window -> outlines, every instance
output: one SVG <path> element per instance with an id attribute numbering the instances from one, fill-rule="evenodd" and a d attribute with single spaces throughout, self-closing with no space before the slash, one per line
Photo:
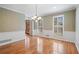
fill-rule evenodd
<path id="1" fill-rule="evenodd" d="M 54 34 L 61 36 L 63 36 L 64 30 L 64 15 L 57 15 L 59 16 L 54 16 L 53 19 L 53 30 Z"/>

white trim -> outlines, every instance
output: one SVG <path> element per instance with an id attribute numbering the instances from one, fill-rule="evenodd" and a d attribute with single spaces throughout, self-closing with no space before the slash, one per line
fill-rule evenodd
<path id="1" fill-rule="evenodd" d="M 79 7 L 77 8 L 76 9 L 76 27 L 75 25 L 76 29 L 75 27 L 76 31 L 76 38 L 75 43 L 78 51 L 79 53 Z"/>
<path id="2" fill-rule="evenodd" d="M 61 15 L 57 15 L 53 17 L 58 17 L 65 16 L 63 14 Z"/>
<path id="3" fill-rule="evenodd" d="M 77 40 L 75 40 L 75 44 L 77 48 L 77 49 L 79 53 L 79 41 Z"/>
<path id="4" fill-rule="evenodd" d="M 52 30 L 54 34 L 54 15 L 53 17 L 53 22 L 52 27 L 53 25 Z"/>
<path id="5" fill-rule="evenodd" d="M 24 31 L 16 31 L 14 32 L 0 32 L 0 40 L 4 40 L 11 39 L 11 41 L 4 43 L 0 44 L 0 46 L 14 42 L 25 39 L 25 36 Z"/>
<path id="6" fill-rule="evenodd" d="M 63 16 L 61 17 L 63 17 L 63 36 L 64 34 L 64 15 L 56 15 L 58 16 L 53 16 L 53 25 L 52 23 L 53 27 L 52 26 L 53 30 L 52 30 L 55 35 L 56 35 L 54 32 L 54 18 L 57 17 L 57 18 Z M 62 35 L 61 38 L 63 37 Z M 58 28 L 58 24 L 57 27 Z M 57 30 L 58 33 L 58 29 Z M 57 19 L 57 20 L 58 20 L 59 19 Z M 57 36 L 58 36 L 58 35 L 57 34 Z"/>
<path id="7" fill-rule="evenodd" d="M 54 34 L 52 30 L 42 30 L 44 31 L 40 34 L 36 34 L 38 33 L 34 32 L 34 35 L 38 35 L 38 36 L 50 38 L 60 40 L 64 41 L 73 42 L 75 41 L 75 32 L 65 31 L 64 30 L 64 34 L 63 37 L 58 36 L 54 36 Z"/>
<path id="8" fill-rule="evenodd" d="M 10 8 L 0 5 L 0 7 L 5 9 L 9 10 L 19 13 L 26 15 L 24 13 L 18 10 L 17 10 Z"/>

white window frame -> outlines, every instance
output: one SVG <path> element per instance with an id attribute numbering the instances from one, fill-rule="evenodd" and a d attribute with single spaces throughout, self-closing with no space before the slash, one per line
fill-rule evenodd
<path id="1" fill-rule="evenodd" d="M 54 18 L 57 17 L 55 18 L 62 17 L 63 17 L 63 32 L 62 37 L 64 34 L 64 15 L 55 15 L 57 16 L 53 16 L 53 34 L 57 35 L 54 31 L 54 26 L 55 28 L 54 23 Z M 57 31 L 58 31 L 58 30 L 57 29 Z"/>

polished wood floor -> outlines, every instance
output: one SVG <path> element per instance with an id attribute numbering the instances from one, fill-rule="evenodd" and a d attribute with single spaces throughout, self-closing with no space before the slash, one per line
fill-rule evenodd
<path id="1" fill-rule="evenodd" d="M 36 36 L 32 36 L 26 35 L 25 40 L 18 41 L 13 43 L 2 46 L 0 46 L 0 54 L 54 54 L 52 53 L 57 54 L 77 54 L 78 53 L 74 43 L 62 41 L 48 38 L 40 37 Z"/>

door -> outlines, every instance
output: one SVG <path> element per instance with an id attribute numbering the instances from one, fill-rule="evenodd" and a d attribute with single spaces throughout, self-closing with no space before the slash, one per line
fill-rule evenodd
<path id="1" fill-rule="evenodd" d="M 25 26 L 26 25 L 25 33 L 31 35 L 32 33 L 32 25 L 30 24 L 32 24 L 31 20 L 26 20 Z"/>

